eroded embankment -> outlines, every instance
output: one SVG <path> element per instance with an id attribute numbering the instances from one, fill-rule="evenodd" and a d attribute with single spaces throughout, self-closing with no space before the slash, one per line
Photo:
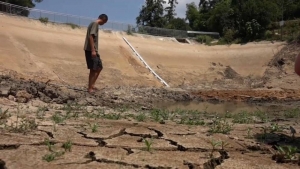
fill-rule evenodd
<path id="1" fill-rule="evenodd" d="M 39 82 L 31 80 L 26 80 L 14 77 L 4 75 L 0 77 L 0 89 L 2 93 L 1 97 L 5 97 L 18 102 L 25 103 L 34 98 L 37 98 L 46 103 L 56 103 L 60 104 L 67 103 L 75 103 L 82 105 L 104 106 L 113 107 L 123 106 L 151 108 L 158 102 L 182 102 L 201 101 L 214 102 L 216 103 L 226 101 L 236 101 L 254 103 L 277 103 L 296 102 L 300 100 L 300 90 L 270 90 L 266 89 L 256 90 L 205 90 L 197 91 L 177 89 L 155 88 L 143 88 L 125 87 L 105 88 L 92 95 L 86 92 L 86 89 L 79 89 L 73 86 L 54 85 L 54 84 Z"/>

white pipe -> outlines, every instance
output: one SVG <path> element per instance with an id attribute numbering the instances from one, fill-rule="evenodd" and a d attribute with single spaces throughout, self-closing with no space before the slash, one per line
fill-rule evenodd
<path id="1" fill-rule="evenodd" d="M 143 64 L 144 62 L 145 67 L 150 70 L 150 71 L 154 76 L 160 80 L 160 82 L 164 84 L 165 86 L 170 87 L 158 74 L 154 72 L 154 71 L 146 62 L 142 57 L 134 48 L 124 36 L 123 38 L 124 40 L 131 48 L 142 62 Z"/>

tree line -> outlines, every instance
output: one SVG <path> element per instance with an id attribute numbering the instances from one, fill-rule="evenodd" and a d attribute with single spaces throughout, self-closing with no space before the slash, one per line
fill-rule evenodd
<path id="1" fill-rule="evenodd" d="M 0 0 L 0 2 L 4 2 L 20 6 L 24 7 L 33 8 L 35 7 L 35 3 L 39 3 L 43 1 L 44 0 Z M 11 13 L 20 15 L 24 16 L 28 16 L 30 12 L 30 11 L 25 10 L 25 11 L 21 9 L 17 8 L 8 9 L 6 5 L 4 5 L 0 4 L 0 11 L 7 12 L 11 12 Z"/>
<path id="2" fill-rule="evenodd" d="M 278 29 L 279 21 L 284 20 L 294 20 L 300 18 L 300 0 L 201 0 L 197 3 L 192 3 L 186 4 L 186 14 L 185 18 L 181 18 L 177 17 L 175 12 L 176 6 L 181 1 L 173 0 L 146 0 L 140 11 L 136 21 L 137 24 L 143 26 L 184 30 L 204 31 L 213 32 L 217 32 L 229 42 L 238 39 L 248 41 L 265 38 L 271 34 L 274 29 Z M 296 26 L 299 31 L 300 22 L 298 22 Z"/>

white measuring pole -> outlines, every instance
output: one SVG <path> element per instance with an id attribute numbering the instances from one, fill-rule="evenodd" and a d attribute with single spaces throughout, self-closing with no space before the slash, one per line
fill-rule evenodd
<path id="1" fill-rule="evenodd" d="M 154 76 L 160 80 L 160 82 L 164 84 L 165 86 L 170 87 L 158 74 L 154 72 L 154 71 L 146 62 L 142 57 L 134 48 L 124 36 L 123 38 L 124 40 L 130 47 L 142 62 L 145 66 L 146 68 L 150 70 L 150 71 Z"/>

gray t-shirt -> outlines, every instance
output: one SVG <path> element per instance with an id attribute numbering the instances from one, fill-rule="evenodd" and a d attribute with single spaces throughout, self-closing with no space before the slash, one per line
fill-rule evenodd
<path id="1" fill-rule="evenodd" d="M 94 47 L 97 52 L 98 52 L 98 29 L 99 31 L 98 23 L 96 22 L 91 22 L 88 27 L 87 30 L 86 38 L 85 41 L 84 50 L 88 51 L 92 51 L 91 50 L 90 40 L 89 39 L 90 35 L 95 35 L 93 36 L 94 38 L 94 42 L 95 46 Z"/>

